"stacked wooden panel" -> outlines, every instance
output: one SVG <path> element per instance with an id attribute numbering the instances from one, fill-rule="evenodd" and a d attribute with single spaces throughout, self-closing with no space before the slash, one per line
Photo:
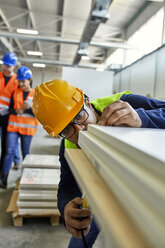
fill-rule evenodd
<path id="1" fill-rule="evenodd" d="M 59 156 L 57 155 L 48 155 L 32 154 L 27 154 L 25 158 L 22 163 L 22 168 L 50 168 L 48 169 L 60 168 Z"/>
<path id="2" fill-rule="evenodd" d="M 41 155 L 29 154 L 23 162 L 23 171 L 19 187 L 19 193 L 17 202 L 18 210 L 19 214 L 41 214 L 43 213 L 52 214 L 57 212 L 57 191 L 60 178 L 59 162 L 57 159 L 58 156 L 48 155 Z"/>
<path id="3" fill-rule="evenodd" d="M 92 165 L 101 177 L 118 202 L 120 207 L 125 211 L 128 217 L 137 228 L 146 242 L 148 247 L 165 247 L 165 239 L 164 237 L 165 231 L 165 155 L 164 151 L 165 147 L 165 130 L 127 128 L 105 127 L 89 125 L 88 127 L 88 131 L 79 133 L 79 144 L 82 149 L 91 162 Z M 100 224 L 104 229 L 102 221 L 99 216 L 98 220 Z M 115 233 L 111 232 L 112 239 L 116 239 Z M 116 222 L 121 221 L 116 218 Z M 118 244 L 118 246 L 125 247 L 120 244 Z M 102 215 L 107 213 L 98 213 Z M 88 187 L 86 190 L 88 195 Z M 127 235 L 131 235 L 128 232 Z"/>

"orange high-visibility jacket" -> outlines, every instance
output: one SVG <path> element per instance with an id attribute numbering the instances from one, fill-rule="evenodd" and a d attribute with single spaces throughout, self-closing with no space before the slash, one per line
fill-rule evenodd
<path id="1" fill-rule="evenodd" d="M 12 132 L 17 132 L 23 135 L 30 135 L 32 136 L 36 134 L 38 123 L 37 119 L 31 114 L 29 113 L 23 113 L 21 114 L 16 114 L 18 115 L 10 114 L 7 129 L 7 131 Z M 13 95 L 14 107 L 14 109 L 18 109 L 22 107 L 23 103 L 23 90 L 19 88 L 17 89 L 16 89 Z M 25 101 L 30 102 L 32 102 L 32 99 L 34 95 L 34 89 L 31 89 L 26 98 Z"/>
<path id="2" fill-rule="evenodd" d="M 17 90 L 18 84 L 18 80 L 16 79 L 17 75 L 15 74 L 11 77 L 6 85 L 5 84 L 5 80 L 3 72 L 0 72 L 0 109 L 4 108 L 8 109 L 10 104 L 10 100 L 13 93 L 16 88 Z"/>

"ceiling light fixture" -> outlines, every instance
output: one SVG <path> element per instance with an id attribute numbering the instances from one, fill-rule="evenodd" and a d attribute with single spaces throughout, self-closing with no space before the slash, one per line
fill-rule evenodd
<path id="1" fill-rule="evenodd" d="M 106 69 L 102 67 L 98 67 L 97 69 L 96 67 L 96 71 L 98 71 L 102 72 Z"/>
<path id="2" fill-rule="evenodd" d="M 17 29 L 17 31 L 16 29 L 17 33 L 28 34 L 32 34 L 37 35 L 38 33 L 38 31 L 37 30 L 23 29 Z"/>
<path id="3" fill-rule="evenodd" d="M 41 56 L 43 55 L 43 53 L 38 51 L 27 51 L 27 53 L 28 55 Z"/>
<path id="4" fill-rule="evenodd" d="M 82 58 L 80 59 L 85 60 L 89 60 L 90 59 L 89 56 L 87 56 L 84 55 L 80 57 Z"/>
<path id="5" fill-rule="evenodd" d="M 41 63 L 33 63 L 33 67 L 37 67 L 44 68 L 46 67 L 46 65 Z"/>
<path id="6" fill-rule="evenodd" d="M 77 52 L 78 55 L 83 56 L 88 56 L 89 53 L 87 49 L 79 49 Z"/>

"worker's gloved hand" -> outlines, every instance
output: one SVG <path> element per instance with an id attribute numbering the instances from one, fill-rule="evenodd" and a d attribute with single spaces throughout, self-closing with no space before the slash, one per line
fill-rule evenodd
<path id="1" fill-rule="evenodd" d="M 23 108 L 18 108 L 20 109 L 16 109 L 15 112 L 18 114 L 22 114 L 24 112 Z"/>
<path id="2" fill-rule="evenodd" d="M 81 238 L 81 231 L 79 230 L 83 229 L 84 233 L 85 237 L 86 236 L 90 229 L 90 225 L 92 220 L 92 212 L 88 209 L 80 209 L 81 204 L 82 206 L 83 200 L 84 199 L 77 197 L 76 197 L 67 204 L 64 209 L 64 217 L 67 230 L 75 237 L 77 238 Z"/>
<path id="3" fill-rule="evenodd" d="M 29 109 L 31 106 L 27 101 L 24 101 L 23 103 L 23 107 L 21 107 L 25 110 Z"/>
<path id="4" fill-rule="evenodd" d="M 136 127 L 140 127 L 142 126 L 142 122 L 137 112 L 133 109 L 129 103 L 119 100 L 118 100 L 104 108 L 102 115 L 98 123 L 99 125 L 104 126 L 121 126 Z"/>

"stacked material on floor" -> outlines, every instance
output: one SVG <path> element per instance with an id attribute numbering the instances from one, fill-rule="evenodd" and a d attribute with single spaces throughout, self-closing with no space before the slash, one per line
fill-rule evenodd
<path id="1" fill-rule="evenodd" d="M 156 129 L 141 129 L 121 127 L 104 127 L 93 125 L 88 125 L 88 131 L 80 132 L 79 139 L 79 144 L 83 151 L 90 161 L 93 167 L 101 177 L 118 202 L 120 207 L 125 211 L 130 223 L 132 222 L 137 228 L 137 232 L 141 232 L 141 236 L 146 242 L 145 247 L 165 247 L 165 237 L 164 239 L 165 230 L 165 154 L 164 150 L 165 146 L 165 131 Z M 126 246 L 123 245 L 122 234 L 121 237 L 121 244 L 119 237 L 117 241 L 116 236 L 120 236 L 115 229 L 113 221 L 111 221 L 111 226 L 108 228 L 105 223 L 108 220 L 102 216 L 107 212 L 100 213 L 96 206 L 96 202 L 92 202 L 93 198 L 89 192 L 87 181 L 83 182 L 81 181 L 88 197 L 92 200 L 90 203 L 96 213 L 96 218 L 103 229 L 110 230 L 109 236 L 117 242 L 117 247 L 128 247 L 128 242 Z M 77 172 L 73 166 L 74 162 L 67 155 L 70 165 L 78 181 L 80 180 Z M 119 229 L 122 228 L 122 219 L 116 217 L 115 221 L 119 224 Z M 130 235 L 126 228 L 122 231 L 128 236 Z M 130 247 L 136 247 L 130 243 Z"/>
<path id="2" fill-rule="evenodd" d="M 18 209 L 19 214 L 46 213 L 52 213 L 52 214 L 57 211 L 57 193 L 58 185 L 60 178 L 60 170 L 58 169 L 46 169 L 40 168 L 42 169 L 34 168 L 35 169 L 29 168 L 24 168 L 19 187 L 19 195 L 17 203 Z"/>
<path id="3" fill-rule="evenodd" d="M 22 168 L 45 168 L 49 169 L 60 168 L 59 156 L 57 155 L 48 155 L 32 154 L 27 154 L 25 158 L 22 163 Z"/>

